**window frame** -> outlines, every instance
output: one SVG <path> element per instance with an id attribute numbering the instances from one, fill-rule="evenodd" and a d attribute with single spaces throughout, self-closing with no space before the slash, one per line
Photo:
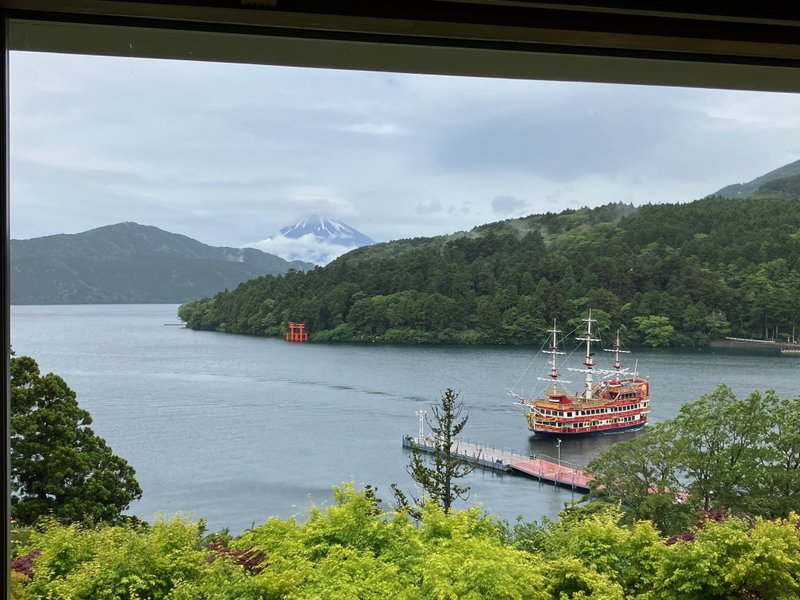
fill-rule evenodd
<path id="1" fill-rule="evenodd" d="M 8 558 L 10 546 L 10 281 L 9 52 L 21 50 L 352 69 L 477 76 L 793 92 L 800 92 L 800 16 L 789 4 L 777 9 L 770 3 L 720 7 L 718 2 L 645 3 L 629 10 L 621 2 L 588 0 L 577 6 L 568 3 L 482 0 L 411 0 L 403 3 L 297 0 L 122 1 L 118 0 L 0 0 L 2 111 L 0 126 L 3 184 L 0 189 L 4 230 L 2 251 L 4 361 L 3 430 L 5 440 L 3 490 L 5 514 L 2 552 Z"/>

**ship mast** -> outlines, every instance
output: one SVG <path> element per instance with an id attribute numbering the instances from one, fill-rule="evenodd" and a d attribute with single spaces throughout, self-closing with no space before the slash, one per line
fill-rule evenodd
<path id="1" fill-rule="evenodd" d="M 579 341 L 586 342 L 586 355 L 583 364 L 586 368 L 585 370 L 586 376 L 585 380 L 586 386 L 583 395 L 585 400 L 591 400 L 592 396 L 593 382 L 594 357 L 591 348 L 592 341 L 599 342 L 600 340 L 592 337 L 592 324 L 597 322 L 591 316 L 591 309 L 589 309 L 589 314 L 588 318 L 582 320 L 587 324 L 586 331 L 583 337 L 575 338 Z"/>
<path id="2" fill-rule="evenodd" d="M 619 335 L 619 329 L 617 329 L 615 341 L 611 349 L 604 349 L 606 352 L 615 352 L 615 359 L 613 365 L 615 371 L 614 376 L 614 382 L 620 382 L 620 374 L 623 372 L 620 357 L 620 353 L 628 353 L 630 351 L 622 350 Z"/>
<path id="3" fill-rule="evenodd" d="M 550 374 L 549 376 L 553 383 L 552 393 L 556 394 L 558 390 L 557 386 L 559 377 L 556 361 L 556 355 L 559 354 L 558 347 L 557 334 L 561 332 L 556 327 L 556 322 L 554 318 L 553 323 L 553 328 L 548 332 L 552 333 L 552 340 L 548 351 L 543 351 L 551 355 L 550 364 Z"/>

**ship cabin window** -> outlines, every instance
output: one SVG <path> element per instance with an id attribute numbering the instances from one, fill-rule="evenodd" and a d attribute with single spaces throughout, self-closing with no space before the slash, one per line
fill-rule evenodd
<path id="1" fill-rule="evenodd" d="M 572 417 L 573 415 L 573 413 L 571 412 L 569 412 L 565 415 L 568 417 Z"/>

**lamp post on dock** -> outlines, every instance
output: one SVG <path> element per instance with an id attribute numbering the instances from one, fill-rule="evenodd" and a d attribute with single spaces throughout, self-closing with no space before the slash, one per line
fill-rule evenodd
<path id="1" fill-rule="evenodd" d="M 418 410 L 414 413 L 419 417 L 419 438 L 418 436 L 419 443 L 423 443 L 422 442 L 424 435 L 424 428 L 425 416 L 428 412 L 425 410 Z"/>
<path id="2" fill-rule="evenodd" d="M 562 440 L 559 438 L 557 438 L 557 446 L 558 466 L 560 470 L 561 462 L 561 449 L 560 451 Z"/>

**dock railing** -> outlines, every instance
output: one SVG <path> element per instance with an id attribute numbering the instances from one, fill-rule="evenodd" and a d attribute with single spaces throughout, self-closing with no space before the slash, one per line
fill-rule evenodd
<path id="1" fill-rule="evenodd" d="M 560 471 L 580 471 L 582 467 L 569 461 L 542 454 L 517 452 L 507 447 L 500 448 L 479 442 L 474 442 L 468 439 L 453 441 L 453 453 L 466 462 L 473 462 L 482 466 L 501 471 L 510 471 L 510 465 L 517 462 L 536 459 L 560 467 Z M 413 441 L 423 452 L 434 452 L 436 445 L 436 438 L 430 435 L 418 436 L 407 435 L 403 439 L 403 447 L 409 447 Z"/>

